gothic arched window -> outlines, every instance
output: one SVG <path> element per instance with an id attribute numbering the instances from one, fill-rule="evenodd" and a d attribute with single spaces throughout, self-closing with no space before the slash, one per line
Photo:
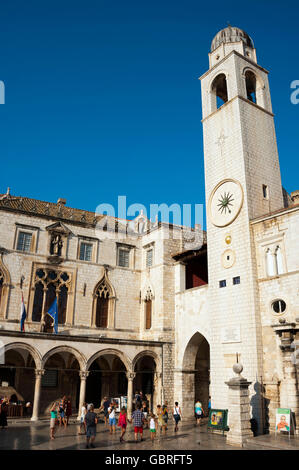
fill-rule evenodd
<path id="1" fill-rule="evenodd" d="M 94 294 L 94 302 L 92 322 L 92 326 L 99 328 L 104 328 L 113 327 L 114 299 L 115 299 L 114 292 L 112 286 L 109 281 L 106 272 L 102 280 L 98 284 L 95 289 Z"/>
<path id="2" fill-rule="evenodd" d="M 48 332 L 51 328 L 53 321 L 47 314 L 47 312 L 53 303 L 56 297 L 58 298 L 58 322 L 61 326 L 66 323 L 66 318 L 69 286 L 71 281 L 71 277 L 68 273 L 44 269 L 36 269 L 35 278 L 34 297 L 32 309 L 32 321 L 40 322 L 44 315 L 47 329 Z"/>

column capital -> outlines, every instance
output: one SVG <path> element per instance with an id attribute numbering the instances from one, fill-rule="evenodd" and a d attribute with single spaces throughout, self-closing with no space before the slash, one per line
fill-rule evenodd
<path id="1" fill-rule="evenodd" d="M 81 371 L 80 369 L 79 373 L 79 377 L 80 375 L 81 380 L 86 380 L 89 375 L 89 371 Z"/>
<path id="2" fill-rule="evenodd" d="M 42 377 L 44 375 L 45 371 L 45 369 L 35 369 L 35 376 L 38 377 Z"/>
<path id="3" fill-rule="evenodd" d="M 126 376 L 128 380 L 129 381 L 133 381 L 136 376 L 136 373 L 131 371 L 128 371 L 126 374 Z"/>

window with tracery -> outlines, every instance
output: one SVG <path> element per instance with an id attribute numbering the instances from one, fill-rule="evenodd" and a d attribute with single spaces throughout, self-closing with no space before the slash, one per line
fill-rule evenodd
<path id="1" fill-rule="evenodd" d="M 98 287 L 95 294 L 96 296 L 96 309 L 95 322 L 95 326 L 101 328 L 107 328 L 108 326 L 109 300 L 110 302 L 110 289 L 104 278 Z"/>
<path id="2" fill-rule="evenodd" d="M 40 322 L 41 320 L 43 312 L 46 313 L 57 296 L 58 302 L 58 323 L 62 325 L 66 323 L 66 318 L 68 295 L 69 289 L 70 291 L 71 276 L 66 272 L 40 268 L 36 270 L 35 274 L 34 295 L 32 314 L 32 321 Z M 51 322 L 50 317 L 46 314 L 45 319 L 46 323 Z"/>
<path id="3" fill-rule="evenodd" d="M 267 247 L 266 254 L 266 264 L 267 276 L 274 276 L 278 275 L 283 274 L 284 270 L 283 263 L 283 259 L 281 247 L 278 244 L 276 247 L 268 248 Z"/>

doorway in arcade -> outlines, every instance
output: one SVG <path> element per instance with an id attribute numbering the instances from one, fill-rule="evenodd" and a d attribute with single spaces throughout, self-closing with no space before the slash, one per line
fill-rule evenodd
<path id="1" fill-rule="evenodd" d="M 86 402 L 94 404 L 95 408 L 99 408 L 104 398 L 107 397 L 110 399 L 123 396 L 127 396 L 127 386 L 126 367 L 119 357 L 113 354 L 108 354 L 106 355 L 102 355 L 93 361 L 89 368 L 89 373 L 86 384 Z"/>

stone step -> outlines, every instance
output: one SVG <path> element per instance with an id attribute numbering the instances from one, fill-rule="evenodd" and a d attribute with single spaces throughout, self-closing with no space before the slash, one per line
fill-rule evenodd
<path id="1" fill-rule="evenodd" d="M 272 435 L 265 435 L 256 437 L 248 438 L 243 448 L 250 450 L 299 450 L 299 438 L 296 436 L 292 436 L 289 438 L 286 436 L 279 436 L 281 435 L 276 436 L 271 434 Z"/>

